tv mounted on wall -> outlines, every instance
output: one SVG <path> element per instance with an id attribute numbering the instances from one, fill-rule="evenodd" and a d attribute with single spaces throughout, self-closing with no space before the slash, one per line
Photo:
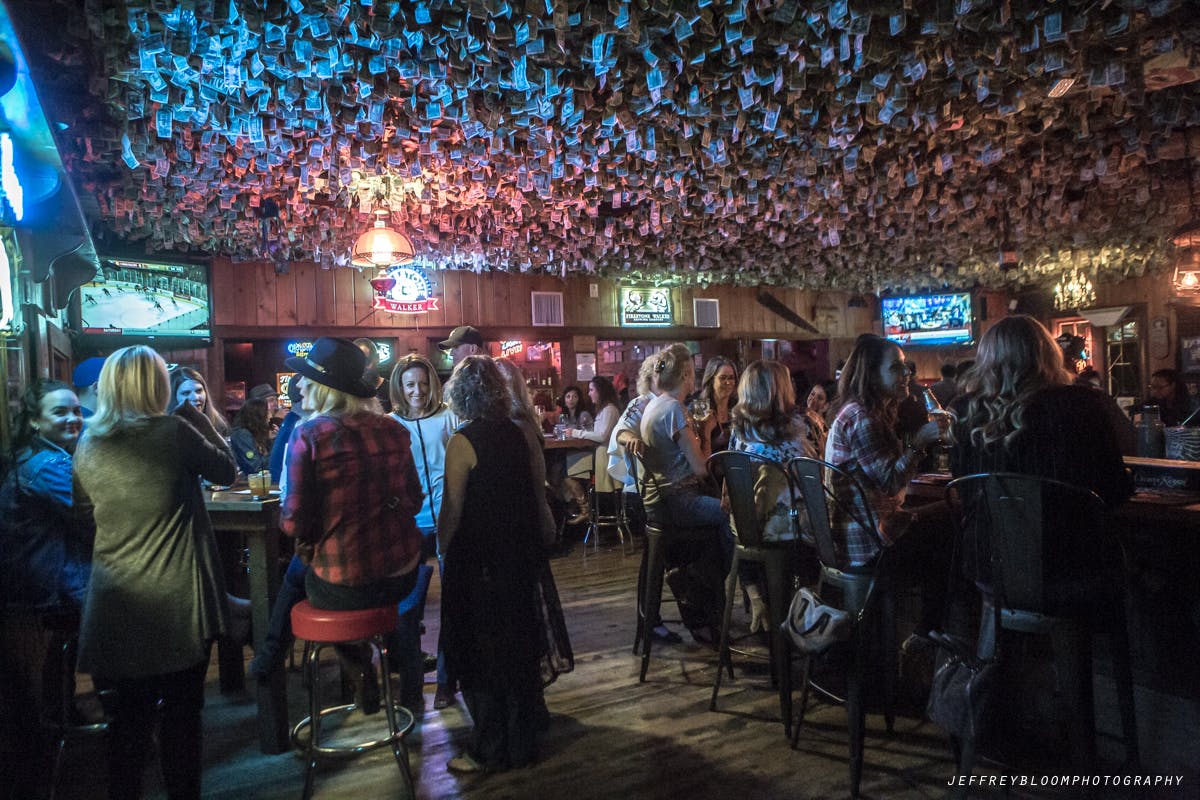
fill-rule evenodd
<path id="1" fill-rule="evenodd" d="M 100 270 L 93 281 L 81 287 L 79 294 L 80 331 L 89 344 L 104 349 L 135 343 L 148 343 L 159 348 L 187 348 L 211 344 L 211 307 L 210 274 L 208 265 L 177 260 L 136 260 L 99 256 Z"/>
<path id="2" fill-rule="evenodd" d="M 884 335 L 889 339 L 903 346 L 930 346 L 968 344 L 973 341 L 973 320 L 971 294 L 965 292 L 881 298 L 881 307 Z"/>

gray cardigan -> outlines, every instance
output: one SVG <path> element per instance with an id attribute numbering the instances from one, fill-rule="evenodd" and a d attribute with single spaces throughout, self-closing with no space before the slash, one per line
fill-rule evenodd
<path id="1" fill-rule="evenodd" d="M 220 561 L 201 491 L 200 477 L 222 484 L 232 483 L 237 476 L 233 453 L 207 440 L 191 425 L 176 416 L 153 417 L 100 438 L 85 434 L 75 453 L 74 493 L 81 513 L 91 508 L 96 524 L 92 574 L 81 623 L 79 669 L 107 678 L 136 678 L 183 670 L 206 658 L 209 641 L 225 631 L 228 617 Z"/>

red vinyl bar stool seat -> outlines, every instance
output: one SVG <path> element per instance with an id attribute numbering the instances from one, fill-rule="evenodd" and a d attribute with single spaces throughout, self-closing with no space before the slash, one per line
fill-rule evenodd
<path id="1" fill-rule="evenodd" d="M 303 799 L 311 798 L 318 757 L 355 755 L 384 745 L 390 745 L 399 766 L 408 796 L 413 798 L 415 794 L 404 737 L 414 726 L 414 717 L 410 711 L 393 703 L 390 678 L 387 671 L 388 657 L 387 638 L 397 627 L 399 620 L 397 604 L 360 610 L 336 611 L 315 608 L 306 600 L 292 608 L 291 619 L 294 635 L 310 643 L 305 661 L 310 697 L 310 715 L 298 723 L 292 731 L 293 745 L 305 752 L 307 762 Z M 389 733 L 381 739 L 332 746 L 320 744 L 321 719 L 331 714 L 351 711 L 357 707 L 354 703 L 322 708 L 320 698 L 320 650 L 328 645 L 366 643 L 375 648 L 379 655 L 383 699 Z M 303 735 L 306 728 L 311 728 L 307 736 Z"/>

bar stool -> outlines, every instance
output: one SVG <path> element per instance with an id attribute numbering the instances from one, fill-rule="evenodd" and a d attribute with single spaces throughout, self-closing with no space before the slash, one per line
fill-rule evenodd
<path id="1" fill-rule="evenodd" d="M 590 522 L 589 529 L 584 539 L 584 546 L 594 535 L 595 539 L 594 548 L 599 549 L 599 532 L 601 527 L 608 526 L 617 528 L 619 540 L 624 552 L 628 528 L 622 495 L 623 484 L 614 481 L 606 469 L 607 459 L 607 444 L 602 444 L 596 448 L 593 458 L 593 481 L 589 489 L 590 499 Z M 612 506 L 612 513 L 605 514 L 602 510 L 602 502 L 606 499 Z M 632 544 L 632 534 L 629 537 Z"/>
<path id="2" fill-rule="evenodd" d="M 318 756 L 346 756 L 358 754 L 386 744 L 391 745 L 409 796 L 414 796 L 413 780 L 408 763 L 408 753 L 403 738 L 414 725 L 414 717 L 410 711 L 393 703 L 388 669 L 386 637 L 396 630 L 399 620 L 397 603 L 375 608 L 347 611 L 334 611 L 314 608 L 308 601 L 302 601 L 292 609 L 291 618 L 294 635 L 311 645 L 307 653 L 305 666 L 309 687 L 310 715 L 298 723 L 292 731 L 293 744 L 305 752 L 307 761 L 303 799 L 311 798 Z M 321 719 L 327 715 L 356 709 L 355 703 L 322 708 L 320 701 L 320 678 L 319 659 L 321 649 L 329 645 L 367 643 L 378 651 L 382 674 L 382 689 L 389 734 L 381 739 L 334 746 L 320 744 Z M 301 736 L 305 728 L 311 728 L 307 737 Z"/>

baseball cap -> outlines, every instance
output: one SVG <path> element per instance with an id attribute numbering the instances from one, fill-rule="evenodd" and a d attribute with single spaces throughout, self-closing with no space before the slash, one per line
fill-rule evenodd
<path id="1" fill-rule="evenodd" d="M 104 357 L 89 357 L 77 365 L 72 374 L 72 383 L 74 387 L 81 388 L 90 387 L 98 382 L 100 373 L 105 361 Z"/>
<path id="2" fill-rule="evenodd" d="M 479 331 L 474 326 L 460 326 L 453 329 L 453 330 L 447 339 L 439 343 L 439 348 L 443 350 L 449 350 L 462 344 L 473 344 L 480 347 L 483 347 L 483 340 Z"/>

